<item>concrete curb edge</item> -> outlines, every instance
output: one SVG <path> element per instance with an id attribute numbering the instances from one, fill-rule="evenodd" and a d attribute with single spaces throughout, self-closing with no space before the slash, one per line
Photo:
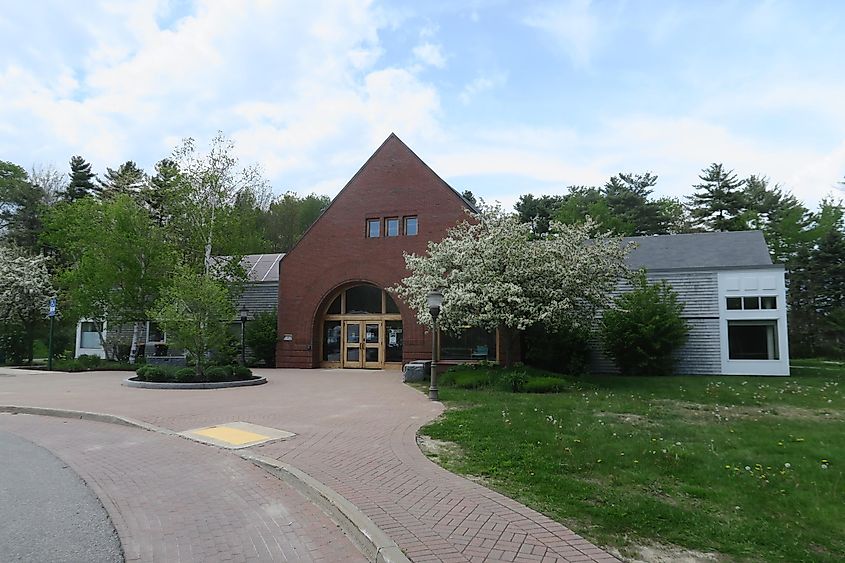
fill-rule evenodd
<path id="1" fill-rule="evenodd" d="M 237 453 L 243 459 L 248 460 L 291 485 L 333 517 L 366 555 L 377 563 L 411 563 L 395 542 L 368 517 L 350 501 L 332 489 L 308 474 L 290 465 L 268 457 L 245 453 Z"/>
<path id="2" fill-rule="evenodd" d="M 377 563 L 410 563 L 410 561 L 393 540 L 356 506 L 347 499 L 323 483 L 295 467 L 268 457 L 234 451 L 235 455 L 250 462 L 292 486 L 332 517 L 362 552 L 366 556 Z M 127 417 L 102 413 L 53 408 L 9 405 L 0 405 L 0 413 L 24 414 L 86 420 L 133 427 L 170 436 L 186 438 L 177 432 Z"/>

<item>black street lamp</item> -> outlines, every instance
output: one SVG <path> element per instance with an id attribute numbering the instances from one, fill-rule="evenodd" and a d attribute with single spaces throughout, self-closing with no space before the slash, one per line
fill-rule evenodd
<path id="1" fill-rule="evenodd" d="M 245 325 L 248 318 L 248 311 L 244 305 L 240 310 L 241 330 L 241 357 L 242 365 L 246 367 L 245 352 Z"/>
<path id="2" fill-rule="evenodd" d="M 436 374 L 438 354 L 438 328 L 437 321 L 443 301 L 443 295 L 440 290 L 436 289 L 430 292 L 427 297 L 427 302 L 433 322 L 432 333 L 432 354 L 429 395 L 429 400 L 439 400 L 438 389 L 436 383 Z"/>

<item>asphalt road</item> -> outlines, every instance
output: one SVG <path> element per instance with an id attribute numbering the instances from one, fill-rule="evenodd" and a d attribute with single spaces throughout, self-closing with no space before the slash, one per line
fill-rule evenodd
<path id="1" fill-rule="evenodd" d="M 108 515 L 98 499 L 76 473 L 49 451 L 13 434 L 0 431 L 0 562 L 84 562 L 99 563 L 123 562 L 123 556 L 119 539 Z"/>

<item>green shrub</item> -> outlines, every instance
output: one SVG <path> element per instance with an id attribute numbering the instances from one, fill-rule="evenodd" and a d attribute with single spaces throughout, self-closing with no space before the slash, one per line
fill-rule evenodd
<path id="1" fill-rule="evenodd" d="M 602 335 L 606 349 L 612 357 L 623 375 L 667 375 L 673 372 L 673 352 L 686 342 L 689 327 L 681 315 L 684 305 L 678 301 L 677 295 L 665 281 L 652 284 L 648 282 L 645 271 L 641 270 L 632 277 L 633 289 L 622 294 L 614 300 L 614 307 L 604 311 L 602 322 Z"/>
<path id="2" fill-rule="evenodd" d="M 491 379 L 488 373 L 482 372 L 464 372 L 454 375 L 456 376 L 451 379 L 450 384 L 458 388 L 467 389 L 475 389 L 488 386 L 491 382 Z"/>
<path id="3" fill-rule="evenodd" d="M 521 392 L 528 378 L 526 372 L 518 370 L 510 370 L 506 371 L 503 371 L 498 378 L 498 380 L 503 387 L 512 392 Z"/>
<path id="4" fill-rule="evenodd" d="M 230 381 L 232 377 L 232 370 L 231 366 L 214 366 L 207 368 L 203 373 L 208 382 L 219 382 Z"/>
<path id="5" fill-rule="evenodd" d="M 197 376 L 195 368 L 186 367 L 176 370 L 173 376 L 174 381 L 178 383 L 190 383 L 196 381 Z"/>
<path id="6" fill-rule="evenodd" d="M 144 372 L 144 380 L 154 382 L 166 382 L 170 379 L 169 374 L 163 367 L 157 366 L 145 366 L 146 368 Z"/>
<path id="7" fill-rule="evenodd" d="M 253 375 L 251 370 L 247 367 L 243 366 L 235 366 L 232 371 L 233 371 L 233 375 L 234 379 L 241 380 L 250 379 Z"/>
<path id="8" fill-rule="evenodd" d="M 152 366 L 144 364 L 136 369 L 136 379 L 140 381 L 146 381 L 146 374 L 148 370 Z"/>
<path id="9" fill-rule="evenodd" d="M 70 360 L 66 360 L 55 364 L 56 369 L 60 371 L 75 372 L 82 372 L 87 370 L 83 363 L 76 359 L 72 359 Z"/>
<path id="10" fill-rule="evenodd" d="M 566 382 L 558 377 L 533 377 L 528 379 L 521 390 L 526 393 L 557 393 L 564 390 Z"/>

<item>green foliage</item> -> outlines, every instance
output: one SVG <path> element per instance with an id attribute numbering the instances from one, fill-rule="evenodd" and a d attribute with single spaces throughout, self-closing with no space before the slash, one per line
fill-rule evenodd
<path id="1" fill-rule="evenodd" d="M 96 195 L 99 191 L 93 181 L 96 175 L 91 170 L 91 165 L 82 156 L 73 156 L 70 161 L 70 181 L 65 191 L 62 195 L 64 200 L 71 203 L 88 196 Z"/>
<path id="2" fill-rule="evenodd" d="M 735 173 L 731 170 L 725 170 L 721 163 L 713 163 L 708 168 L 704 169 L 699 177 L 702 183 L 695 185 L 696 192 L 688 197 L 691 216 L 697 221 L 699 225 L 709 230 L 722 231 L 743 230 L 745 226 L 743 211 L 747 208 L 743 190 L 744 181 L 738 179 Z"/>
<path id="3" fill-rule="evenodd" d="M 301 198 L 294 192 L 288 191 L 271 203 L 266 216 L 266 237 L 274 252 L 288 252 L 298 241 L 304 233 L 330 203 L 329 197 L 310 194 Z"/>
<path id="4" fill-rule="evenodd" d="M 489 386 L 492 381 L 489 373 L 479 372 L 460 372 L 451 377 L 450 384 L 458 388 L 465 389 L 475 389 Z"/>
<path id="5" fill-rule="evenodd" d="M 174 381 L 178 383 L 189 383 L 197 381 L 197 375 L 194 369 L 189 367 L 185 367 L 177 370 L 174 372 L 173 377 Z"/>
<path id="6" fill-rule="evenodd" d="M 166 382 L 170 379 L 170 375 L 164 367 L 148 365 L 143 370 L 142 375 L 140 367 L 136 373 L 143 377 L 145 381 L 156 382 Z"/>
<path id="7" fill-rule="evenodd" d="M 277 312 L 266 312 L 257 314 L 254 319 L 247 322 L 245 338 L 246 346 L 250 348 L 255 356 L 256 360 L 268 367 L 275 367 L 275 355 L 277 340 Z"/>
<path id="8" fill-rule="evenodd" d="M 497 381 L 507 389 L 515 393 L 522 392 L 529 378 L 527 372 L 517 368 L 502 371 L 497 379 Z"/>
<path id="9" fill-rule="evenodd" d="M 522 391 L 526 393 L 557 393 L 567 389 L 567 382 L 558 377 L 546 376 L 548 377 L 535 377 L 527 379 L 523 386 Z"/>
<path id="10" fill-rule="evenodd" d="M 633 290 L 623 293 L 615 299 L 614 307 L 604 311 L 602 321 L 602 335 L 606 349 L 614 359 L 623 375 L 662 375 L 671 374 L 673 369 L 673 353 L 686 341 L 689 328 L 681 316 L 684 305 L 678 301 L 677 295 L 665 281 L 650 284 L 644 271 L 639 271 L 632 279 Z"/>
<path id="11" fill-rule="evenodd" d="M 170 285 L 163 290 L 161 297 L 150 311 L 150 315 L 163 329 L 167 333 L 169 342 L 175 347 L 185 349 L 192 361 L 196 363 L 196 374 L 204 374 L 210 352 L 222 349 L 228 345 L 229 337 L 227 326 L 234 318 L 235 313 L 228 289 L 225 284 L 203 274 L 197 274 L 182 266 L 172 278 Z"/>
<path id="12" fill-rule="evenodd" d="M 248 379 L 253 377 L 252 370 L 245 366 L 238 365 L 232 368 L 233 380 L 241 380 Z"/>
<path id="13" fill-rule="evenodd" d="M 147 181 L 146 174 L 139 168 L 135 162 L 130 160 L 119 166 L 116 171 L 108 167 L 103 179 L 98 179 L 100 194 L 102 198 L 107 199 L 115 197 L 119 195 L 128 195 L 137 201 L 141 201 L 141 193 Z"/>
<path id="14" fill-rule="evenodd" d="M 207 368 L 204 372 L 205 378 L 210 382 L 223 382 L 232 380 L 233 371 L 231 366 L 214 366 Z"/>
<path id="15" fill-rule="evenodd" d="M 77 359 L 70 359 L 68 360 L 61 360 L 54 362 L 53 368 L 57 371 L 74 372 L 79 372 L 88 371 L 88 369 L 82 362 Z"/>
<path id="16" fill-rule="evenodd" d="M 76 361 L 82 366 L 84 370 L 91 370 L 96 368 L 100 366 L 102 360 L 99 356 L 95 355 L 80 355 Z"/>
<path id="17" fill-rule="evenodd" d="M 554 372 L 575 375 L 588 372 L 590 367 L 589 331 L 585 328 L 573 328 L 564 326 L 554 330 L 547 330 L 540 327 L 533 327 L 526 331 L 524 342 L 526 363 L 538 368 Z"/>

